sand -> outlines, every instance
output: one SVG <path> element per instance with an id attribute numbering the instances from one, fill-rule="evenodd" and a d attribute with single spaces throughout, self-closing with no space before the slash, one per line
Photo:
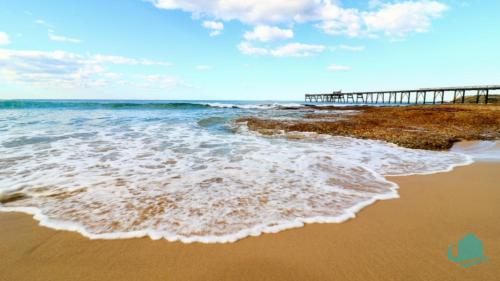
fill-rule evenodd
<path id="1" fill-rule="evenodd" d="M 275 234 L 268 234 L 244 239 L 232 244 L 186 244 L 151 240 L 147 238 L 123 240 L 89 240 L 76 233 L 57 231 L 42 227 L 28 215 L 13 213 L 0 213 L 0 280 L 16 281 L 21 280 L 187 280 L 434 280 L 500 280 L 500 163 L 477 163 L 470 166 L 456 168 L 453 172 L 430 175 L 390 178 L 400 184 L 401 198 L 379 202 L 362 210 L 356 218 L 341 224 L 316 224 Z M 463 268 L 447 259 L 448 244 L 455 243 L 468 232 L 476 233 L 484 241 L 485 253 L 490 259 L 482 264 L 469 268 Z"/>

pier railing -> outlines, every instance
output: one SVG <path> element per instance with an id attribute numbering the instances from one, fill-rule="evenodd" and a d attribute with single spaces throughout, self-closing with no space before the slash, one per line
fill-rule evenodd
<path id="1" fill-rule="evenodd" d="M 461 103 L 465 103 L 466 96 L 476 96 L 475 102 L 479 104 L 482 96 L 485 104 L 487 105 L 490 91 L 500 90 L 500 85 L 486 85 L 484 86 L 452 87 L 424 88 L 411 90 L 368 91 L 366 92 L 351 92 L 343 93 L 340 91 L 335 91 L 331 93 L 319 94 L 305 94 L 305 102 L 320 102 L 343 103 L 353 103 L 378 104 L 382 103 L 397 104 L 427 104 Z M 452 96 L 452 100 L 445 101 L 445 96 Z"/>

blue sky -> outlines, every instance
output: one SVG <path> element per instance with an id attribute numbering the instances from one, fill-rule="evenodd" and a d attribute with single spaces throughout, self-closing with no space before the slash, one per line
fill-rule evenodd
<path id="1" fill-rule="evenodd" d="M 345 91 L 487 84 L 498 84 L 500 77 L 500 0 L 375 1 L 331 0 L 213 0 L 107 0 L 67 1 L 3 0 L 0 5 L 0 98 L 137 99 L 302 100 L 305 92 L 325 92 L 340 88 Z"/>

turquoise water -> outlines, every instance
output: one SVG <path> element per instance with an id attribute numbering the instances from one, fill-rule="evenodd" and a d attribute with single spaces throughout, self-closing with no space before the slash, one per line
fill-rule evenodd
<path id="1" fill-rule="evenodd" d="M 386 176 L 448 171 L 455 166 L 471 163 L 471 158 L 461 152 L 437 152 L 405 149 L 384 142 L 302 133 L 283 133 L 272 136 L 263 136 L 249 131 L 245 124 L 234 122 L 238 116 L 255 116 L 285 120 L 300 120 L 313 109 L 297 109 L 299 102 L 149 101 L 24 101 L 0 101 L 0 211 L 16 211 L 30 213 L 44 225 L 57 229 L 76 231 L 92 239 L 112 239 L 148 236 L 154 239 L 188 242 L 233 242 L 244 237 L 279 231 L 315 222 L 334 223 L 354 217 L 357 211 L 377 200 L 397 197 L 397 185 L 386 180 Z"/>
<path id="2" fill-rule="evenodd" d="M 0 109 L 15 109 L 38 108 L 56 108 L 60 109 L 64 108 L 85 109 L 198 109 L 210 107 L 215 108 L 240 108 L 245 109 L 256 108 L 273 108 L 281 106 L 298 106 L 304 103 L 298 101 L 294 102 L 262 101 L 176 101 L 154 100 L 0 100 Z"/>

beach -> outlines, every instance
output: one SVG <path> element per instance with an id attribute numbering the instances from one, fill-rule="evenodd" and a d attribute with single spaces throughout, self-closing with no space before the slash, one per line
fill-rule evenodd
<path id="1" fill-rule="evenodd" d="M 144 238 L 116 240 L 90 240 L 75 232 L 57 231 L 41 226 L 28 215 L 16 213 L 0 213 L 0 281 L 23 280 L 273 280 L 496 280 L 500 274 L 500 214 L 499 163 L 475 163 L 468 166 L 457 167 L 452 172 L 388 178 L 400 186 L 398 199 L 380 201 L 361 210 L 355 219 L 336 224 L 311 224 L 277 233 L 245 238 L 234 243 L 218 244 L 184 243 Z M 463 268 L 447 259 L 448 247 L 470 232 L 475 233 L 484 243 L 484 251 L 489 260 L 474 267 Z"/>
<path id="2" fill-rule="evenodd" d="M 0 281 L 467 281 L 500 281 L 500 66 L 500 31 L 500 1 L 403 0 L 200 1 L 196 0 L 48 1 L 2 1 L 0 16 Z"/>

